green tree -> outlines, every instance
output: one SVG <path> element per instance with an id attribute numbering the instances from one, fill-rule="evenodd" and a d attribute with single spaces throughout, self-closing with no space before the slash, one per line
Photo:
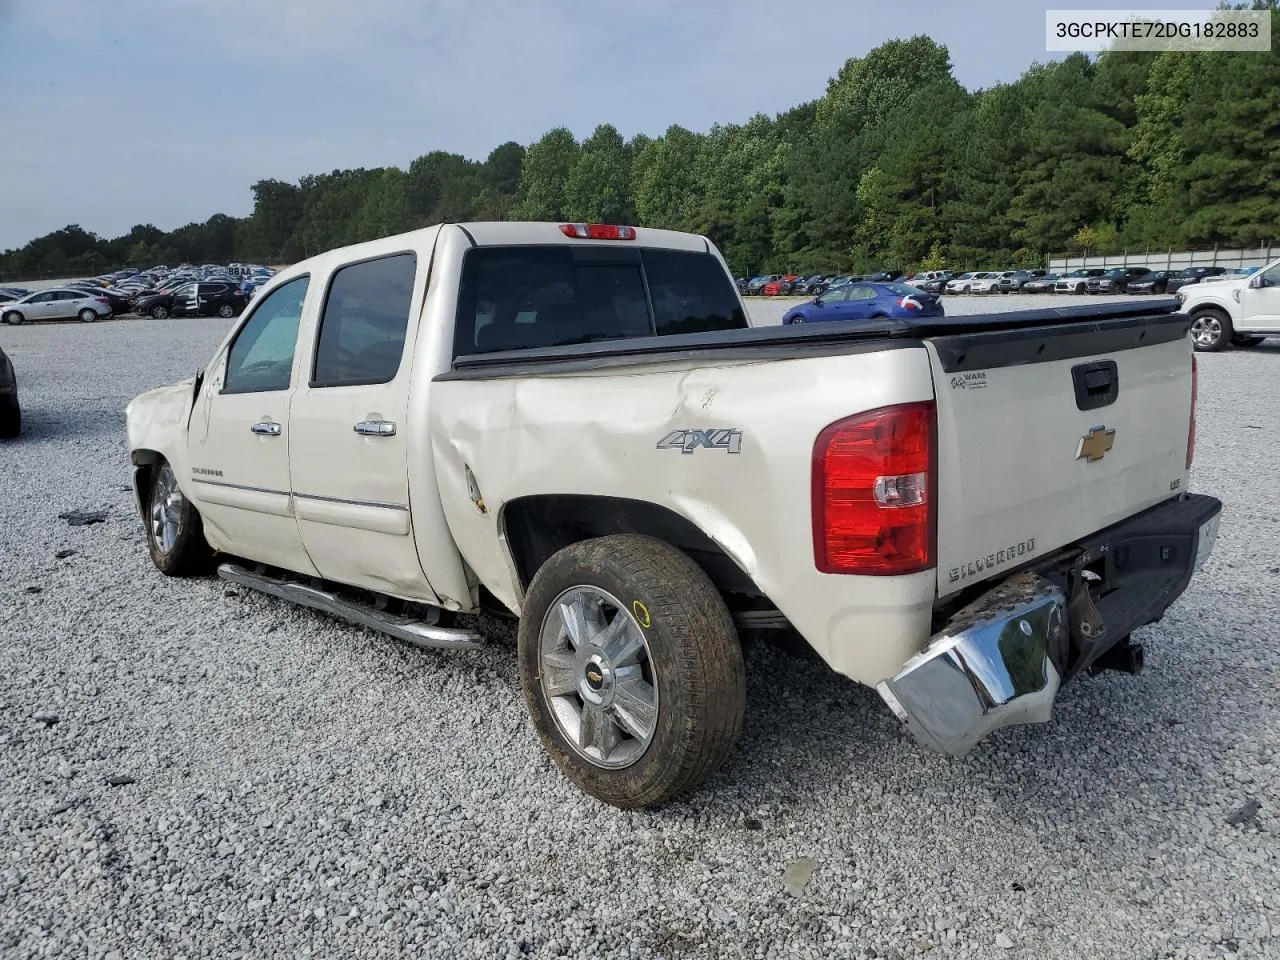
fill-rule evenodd
<path id="1" fill-rule="evenodd" d="M 631 162 L 626 146 L 620 134 L 611 124 L 601 124 L 582 144 L 566 179 L 564 189 L 564 216 L 575 221 L 614 223 L 628 223 L 634 219 L 631 195 Z"/>
<path id="2" fill-rule="evenodd" d="M 580 148 L 571 131 L 562 127 L 550 131 L 528 149 L 522 167 L 517 201 L 510 213 L 513 220 L 559 220 L 565 218 L 566 198 L 566 183 L 579 155 Z"/>

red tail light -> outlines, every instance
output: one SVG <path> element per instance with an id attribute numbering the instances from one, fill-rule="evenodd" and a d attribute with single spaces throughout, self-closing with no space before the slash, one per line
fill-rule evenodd
<path id="1" fill-rule="evenodd" d="M 98 297 L 94 298 L 97 302 L 105 304 L 109 304 L 109 299 L 104 297 Z"/>
<path id="2" fill-rule="evenodd" d="M 631 226 L 610 225 L 587 223 L 567 223 L 560 225 L 560 231 L 569 237 L 602 240 L 635 240 L 637 231 Z"/>
<path id="3" fill-rule="evenodd" d="M 1192 358 L 1192 374 L 1191 405 L 1186 462 L 1186 469 L 1190 470 L 1194 457 L 1197 426 L 1196 410 L 1198 399 L 1198 372 L 1196 358 L 1193 353 Z"/>
<path id="4" fill-rule="evenodd" d="M 936 527 L 936 415 L 933 401 L 881 408 L 831 424 L 820 433 L 813 450 L 812 521 L 816 568 L 825 574 L 904 575 L 934 566 Z"/>
<path id="5" fill-rule="evenodd" d="M 920 309 L 921 305 L 916 301 L 910 297 L 903 296 L 898 302 L 898 306 L 907 309 Z"/>

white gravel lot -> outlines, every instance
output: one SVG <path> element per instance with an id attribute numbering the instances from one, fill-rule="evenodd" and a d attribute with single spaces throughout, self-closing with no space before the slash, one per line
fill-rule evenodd
<path id="1" fill-rule="evenodd" d="M 1193 485 L 1227 504 L 1216 557 L 1161 623 L 1140 632 L 1149 654 L 1143 676 L 1104 675 L 1066 688 L 1051 725 L 1002 731 L 959 762 L 922 751 L 903 735 L 874 692 L 846 682 L 815 661 L 765 644 L 752 650 L 745 734 L 727 767 L 692 800 L 625 814 L 580 795 L 544 756 L 524 715 L 509 628 L 490 624 L 493 648 L 476 653 L 430 653 L 216 581 L 169 581 L 151 567 L 128 491 L 122 408 L 133 395 L 189 374 L 209 357 L 227 322 L 142 320 L 0 327 L 0 342 L 18 368 L 27 427 L 23 439 L 0 447 L 0 956 L 7 958 L 350 957 L 841 957 L 1192 958 L 1280 956 L 1280 657 L 1275 640 L 1280 559 L 1274 479 L 1280 472 L 1280 342 L 1202 358 L 1199 442 Z M 783 870 L 803 856 L 818 862 L 802 898 L 784 892 Z M 72 529 L 57 514 L 80 507 L 108 508 L 107 522 Z M 948 310 L 1012 308 L 1017 299 L 947 299 Z M 1242 826 L 1226 821 L 1251 800 L 1262 808 Z"/>

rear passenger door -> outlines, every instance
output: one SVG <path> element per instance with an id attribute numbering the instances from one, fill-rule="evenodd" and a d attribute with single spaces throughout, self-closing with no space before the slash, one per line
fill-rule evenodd
<path id="1" fill-rule="evenodd" d="M 296 514 L 304 544 L 323 577 L 378 592 L 430 601 L 434 599 L 417 555 L 409 512 L 408 449 L 411 429 L 426 430 L 426 424 L 408 423 L 408 401 L 416 323 L 409 322 L 421 307 L 428 258 L 409 250 L 336 266 L 328 279 L 306 378 L 293 398 L 290 416 L 290 473 Z"/>
<path id="2" fill-rule="evenodd" d="M 844 303 L 838 306 L 838 318 L 842 320 L 868 319 L 876 300 L 876 290 L 868 285 L 851 285 L 846 290 Z"/>

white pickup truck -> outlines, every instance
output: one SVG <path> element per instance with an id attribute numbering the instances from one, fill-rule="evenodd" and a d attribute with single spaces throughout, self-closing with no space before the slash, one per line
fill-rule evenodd
<path id="1" fill-rule="evenodd" d="M 173 576 L 206 571 L 217 554 L 222 577 L 430 647 L 474 647 L 483 639 L 463 615 L 486 610 L 519 617 L 518 658 L 524 694 L 541 742 L 567 776 L 589 794 L 620 807 L 646 806 L 694 788 L 725 760 L 742 726 L 746 685 L 740 631 L 795 629 L 835 671 L 874 688 L 920 743 L 959 756 L 996 727 L 1047 720 L 1061 682 L 1108 666 L 1137 672 L 1143 652 L 1130 633 L 1162 616 L 1213 547 L 1221 503 L 1186 491 L 1195 435 L 1195 367 L 1185 318 L 1167 301 L 969 317 L 752 327 L 720 253 L 700 235 L 594 224 L 447 224 L 319 255 L 275 275 L 197 376 L 133 399 L 126 417 L 136 493 L 156 567 Z"/>
<path id="2" fill-rule="evenodd" d="M 1181 304 L 1180 311 L 1191 318 L 1191 332 L 1195 348 L 1201 351 L 1218 351 L 1230 346 L 1255 346 L 1269 336 L 1280 336 L 1280 259 L 1245 277 L 1222 279 L 1212 277 L 1179 289 L 1175 295 Z"/>

